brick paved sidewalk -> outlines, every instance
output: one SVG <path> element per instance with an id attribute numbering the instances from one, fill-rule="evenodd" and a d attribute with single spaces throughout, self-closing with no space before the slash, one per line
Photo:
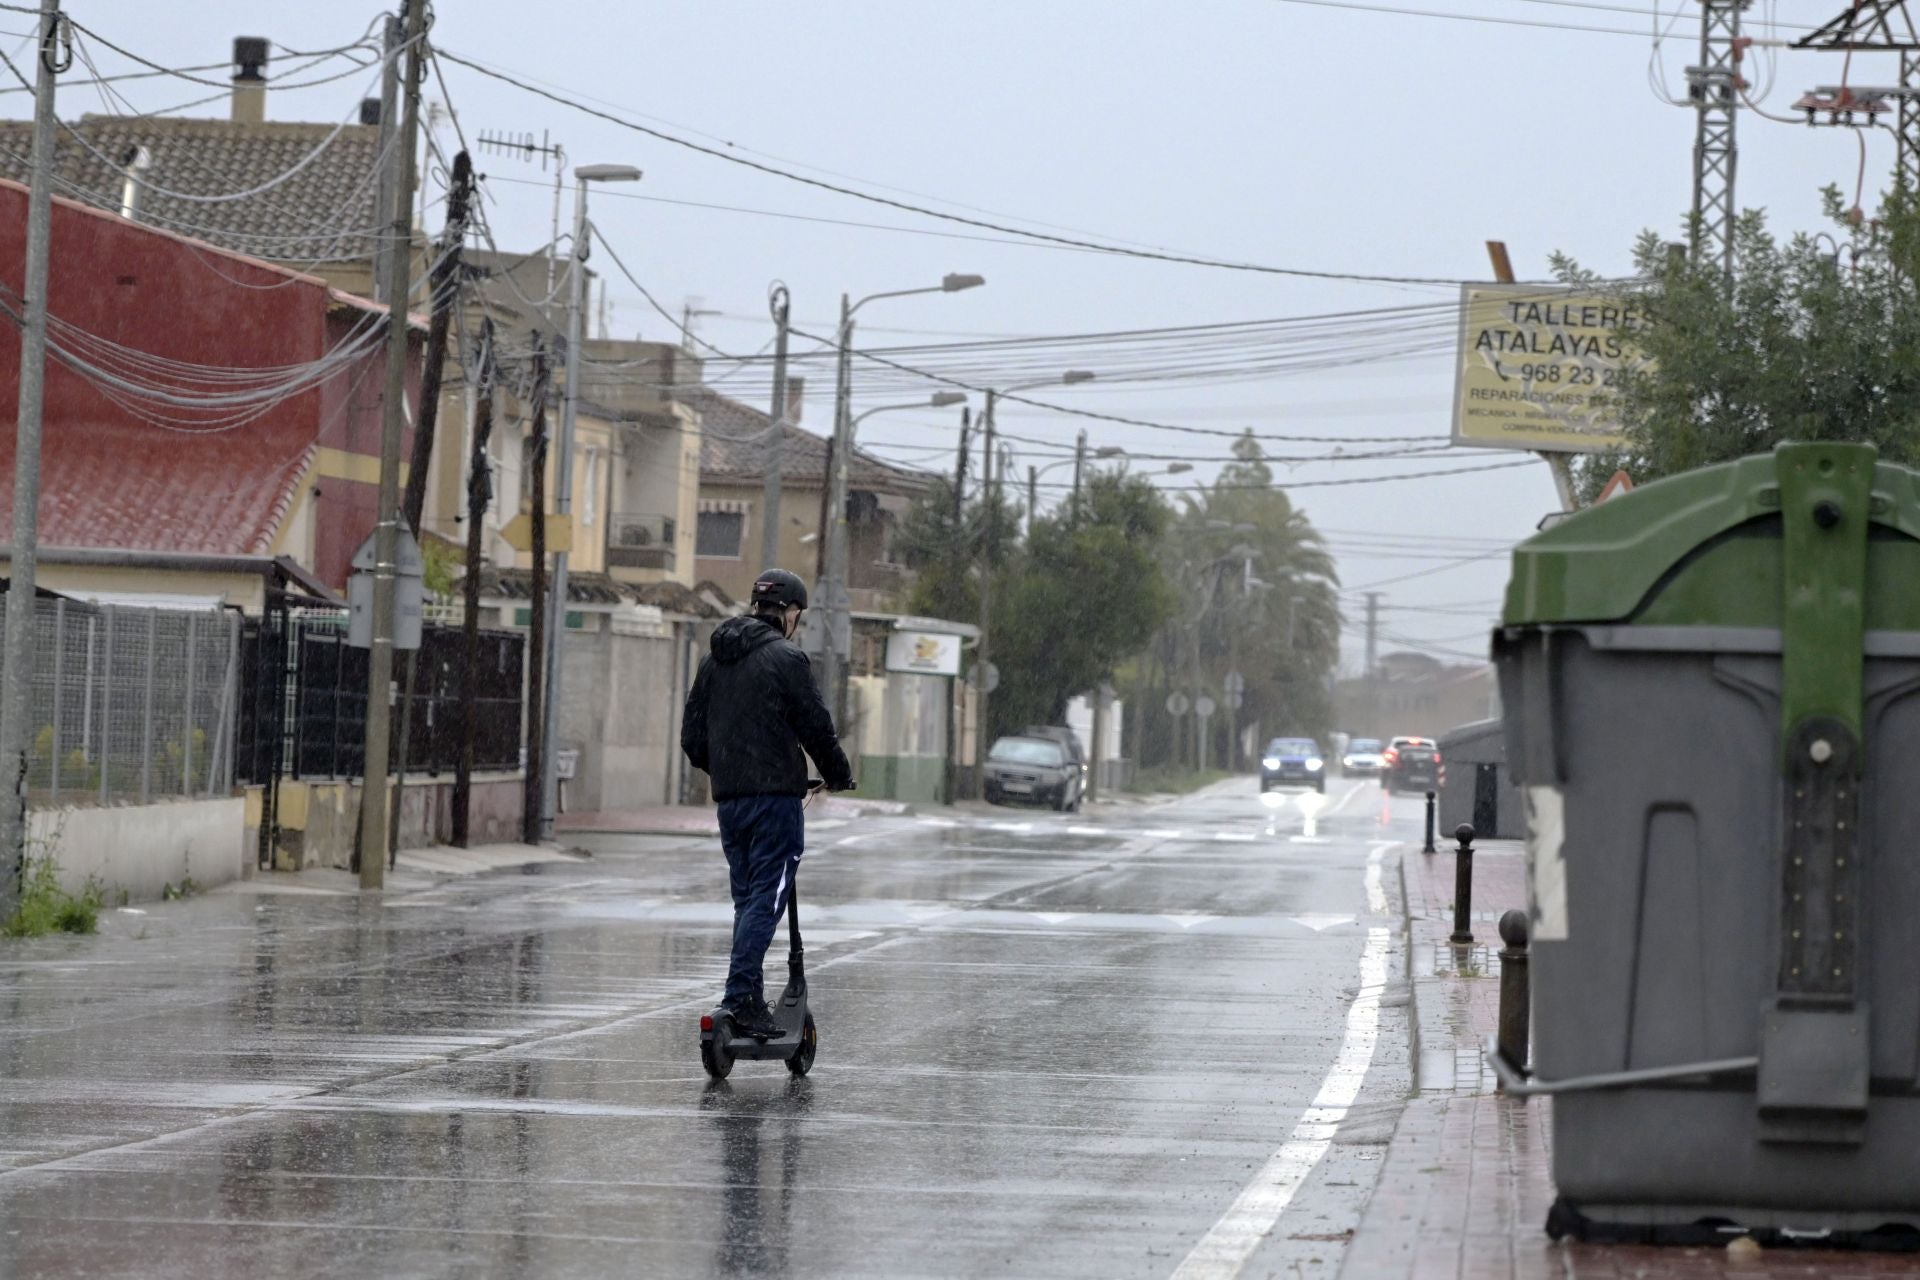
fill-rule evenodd
<path id="1" fill-rule="evenodd" d="M 1427 856 L 1410 847 L 1403 854 L 1418 1042 L 1415 1091 L 1396 1128 L 1379 1182 L 1356 1230 L 1340 1274 L 1344 1280 L 1571 1280 L 1636 1277 L 1690 1280 L 1694 1278 L 1855 1277 L 1920 1274 L 1920 1259 L 1909 1256 L 1792 1249 L 1730 1255 L 1727 1249 L 1553 1244 L 1543 1226 L 1554 1195 L 1550 1173 L 1551 1111 L 1546 1099 L 1517 1100 L 1494 1094 L 1494 1079 L 1481 1063 L 1479 1045 L 1497 1028 L 1499 942 L 1495 924 L 1502 911 L 1525 905 L 1524 859 L 1518 843 L 1495 841 L 1476 847 L 1473 896 L 1475 946 L 1458 950 L 1450 945 L 1455 865 L 1451 851 Z"/>

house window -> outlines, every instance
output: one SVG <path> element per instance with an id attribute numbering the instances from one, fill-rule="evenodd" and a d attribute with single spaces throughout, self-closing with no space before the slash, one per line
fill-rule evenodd
<path id="1" fill-rule="evenodd" d="M 702 557 L 727 558 L 740 559 L 745 515 L 739 512 L 725 512 L 709 511 L 699 513 L 696 536 L 696 555 Z"/>

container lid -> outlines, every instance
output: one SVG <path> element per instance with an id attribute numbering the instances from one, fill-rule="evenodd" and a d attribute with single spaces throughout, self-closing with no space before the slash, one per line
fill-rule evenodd
<path id="1" fill-rule="evenodd" d="M 1783 467 L 1805 476 L 1842 509 L 1868 526 L 1865 574 L 1860 586 L 1867 629 L 1920 631 L 1920 595 L 1910 584 L 1920 580 L 1920 472 L 1878 460 L 1874 446 L 1862 444 L 1782 444 L 1774 452 L 1684 473 L 1636 488 L 1546 529 L 1516 547 L 1503 615 L 1505 625 L 1607 623 L 1781 628 L 1786 594 L 1782 497 Z"/>

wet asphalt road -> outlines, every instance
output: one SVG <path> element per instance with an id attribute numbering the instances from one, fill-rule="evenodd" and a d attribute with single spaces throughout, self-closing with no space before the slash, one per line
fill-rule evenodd
<path id="1" fill-rule="evenodd" d="M 798 880 L 821 1050 L 811 1077 L 794 1081 L 781 1063 L 739 1063 L 727 1083 L 709 1084 L 696 1057 L 696 1024 L 724 977 L 730 920 L 717 846 L 699 838 L 594 837 L 590 865 L 548 865 L 368 900 L 350 895 L 237 891 L 105 918 L 103 937 L 0 944 L 0 1276 L 337 1277 L 739 1275 L 1332 1276 L 1409 1081 L 1397 854 L 1388 845 L 1417 835 L 1418 802 L 1396 801 L 1388 823 L 1375 783 L 1333 780 L 1324 803 L 1292 793 L 1268 810 L 1244 780 L 1164 808 L 1114 807 L 1079 816 L 1002 811 L 818 825 Z M 768 960 L 769 987 L 784 975 L 784 927 Z"/>

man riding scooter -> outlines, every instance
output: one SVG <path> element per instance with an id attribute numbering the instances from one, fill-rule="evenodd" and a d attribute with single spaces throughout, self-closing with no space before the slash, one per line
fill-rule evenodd
<path id="1" fill-rule="evenodd" d="M 763 1039 L 779 1037 L 781 1031 L 763 995 L 763 961 L 804 848 L 803 803 L 810 789 L 803 748 L 830 791 L 852 790 L 855 781 L 827 708 L 813 682 L 807 656 L 792 640 L 808 602 L 807 587 L 794 573 L 770 568 L 753 583 L 749 614 L 726 621 L 716 629 L 686 703 L 680 744 L 691 763 L 709 774 L 717 806 L 722 845 L 728 862 L 734 915 L 731 963 L 723 1001 L 739 1033 Z"/>

